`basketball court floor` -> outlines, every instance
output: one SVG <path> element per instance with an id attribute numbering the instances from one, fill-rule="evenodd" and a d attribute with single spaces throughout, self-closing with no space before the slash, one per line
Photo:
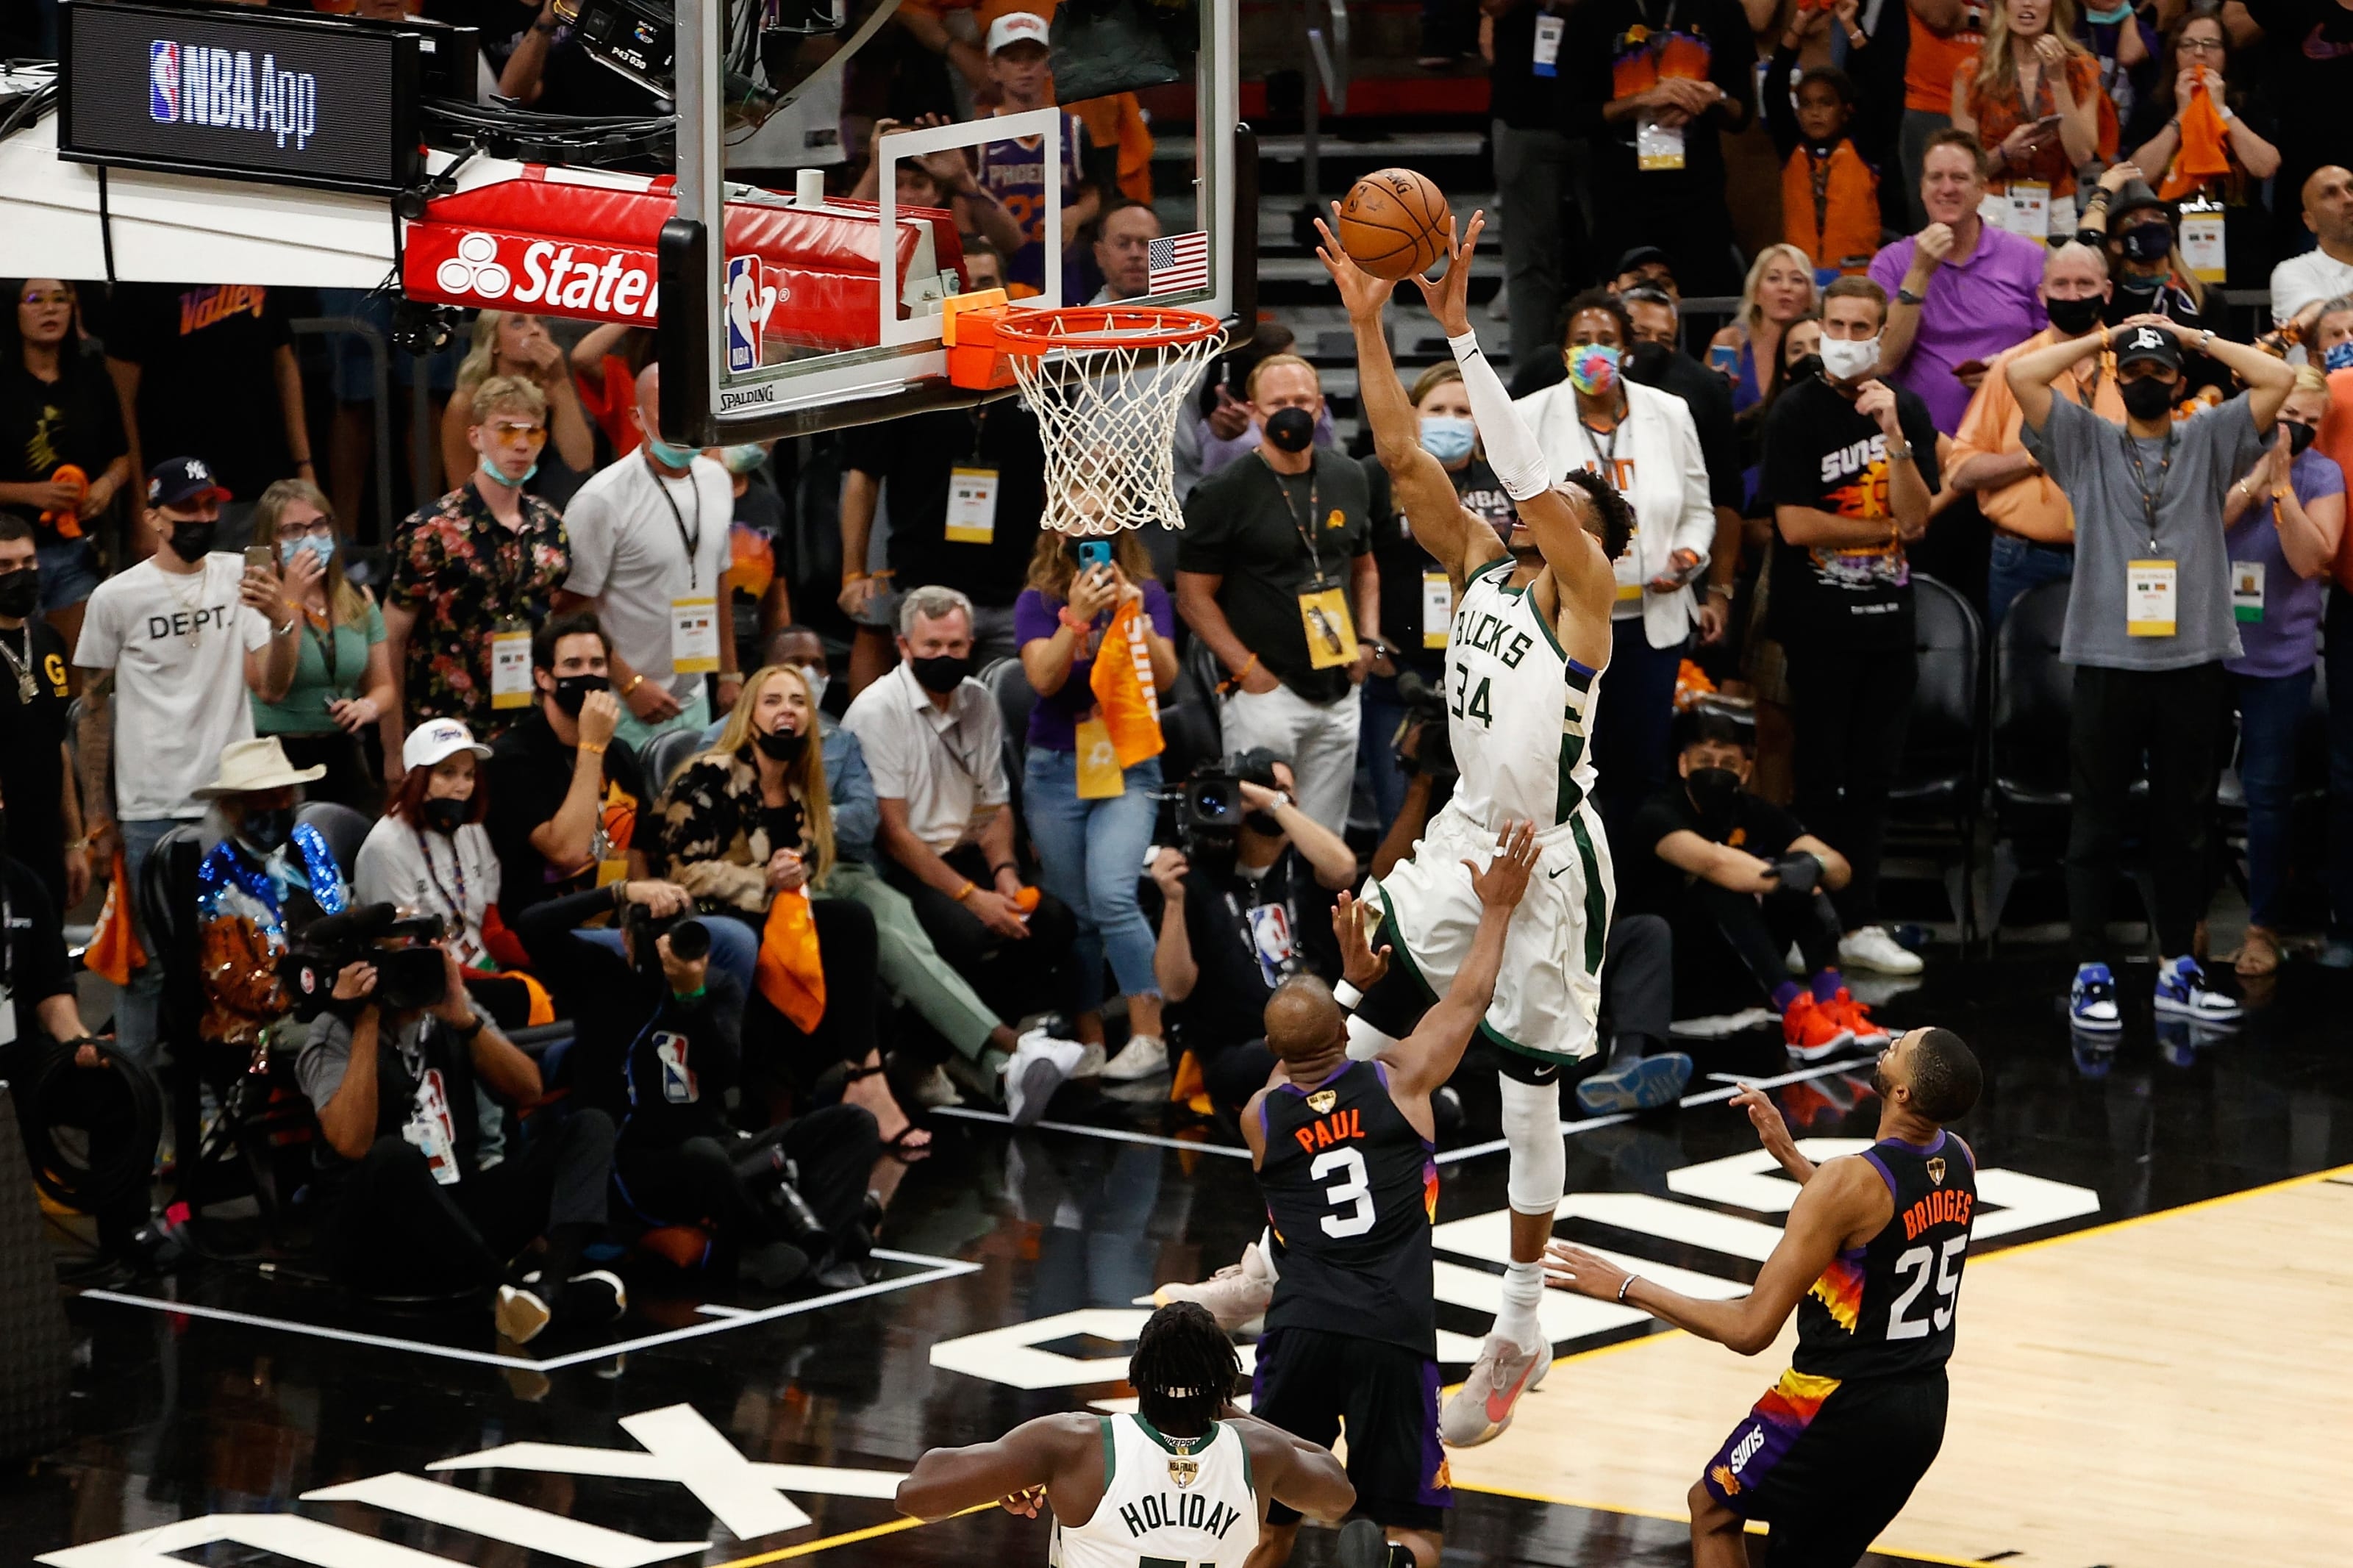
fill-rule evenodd
<path id="1" fill-rule="evenodd" d="M 480 1311 L 454 1317 L 365 1310 L 324 1288 L 227 1263 L 75 1300 L 75 1437 L 0 1487 L 0 1557 L 77 1568 L 302 1562 L 330 1568 L 701 1565 L 731 1568 L 808 1558 L 831 1567 L 1042 1563 L 1047 1527 L 989 1511 L 920 1527 L 894 1516 L 892 1488 L 926 1446 L 976 1441 L 1048 1411 L 1121 1407 L 1124 1363 L 1153 1285 L 1229 1263 L 1261 1226 L 1246 1158 L 1213 1134 L 1075 1089 L 1036 1132 L 957 1117 L 901 1186 L 885 1231 L 886 1277 L 845 1297 L 776 1300 L 640 1278 L 629 1319 L 589 1339 L 502 1346 Z M 2335 1470 L 2353 1444 L 2353 1392 L 2337 1349 L 2353 1300 L 2353 1104 L 2340 978 L 2297 967 L 2235 1036 L 2158 1035 L 2143 1014 L 2111 1056 L 2075 1051 L 2060 1016 L 2063 966 L 2014 958 L 1939 965 L 1882 1016 L 1960 1028 L 1988 1065 L 1986 1099 L 1959 1129 L 1979 1152 L 1983 1202 L 1964 1286 L 1950 1431 L 1940 1461 L 1868 1562 L 2063 1567 L 2336 1563 L 2353 1517 Z M 1673 1564 L 1688 1561 L 1682 1498 L 1702 1462 L 1782 1365 L 1787 1344 L 1748 1362 L 1620 1309 L 1552 1293 L 1545 1310 L 1560 1363 L 1500 1441 L 1456 1455 L 1449 1564 Z M 1573 1122 L 1561 1234 L 1627 1257 L 1683 1289 L 1735 1293 L 1755 1276 L 1793 1194 L 1725 1103 L 1734 1074 L 1768 1078 L 1791 1127 L 1820 1153 L 1869 1136 L 1877 1112 L 1864 1060 L 1796 1068 L 1755 1036 L 1704 1048 L 1691 1103 L 1650 1118 Z M 1459 1376 L 1499 1299 L 1505 1162 L 1474 1094 L 1470 1125 L 1445 1154 L 1439 1215 L 1441 1350 Z M 1333 1535 L 1308 1530 L 1297 1562 L 1330 1563 Z"/>

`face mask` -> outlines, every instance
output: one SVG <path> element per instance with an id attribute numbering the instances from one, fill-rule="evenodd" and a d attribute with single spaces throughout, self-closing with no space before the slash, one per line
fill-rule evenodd
<path id="1" fill-rule="evenodd" d="M 2052 299 L 2046 300 L 2046 312 L 2052 326 L 2066 338 L 2077 338 L 2090 333 L 2099 322 L 2104 301 L 2096 296 L 2071 300 Z"/>
<path id="2" fill-rule="evenodd" d="M 470 800 L 453 797 L 435 797 L 423 802 L 420 810 L 425 826 L 446 836 L 452 835 L 466 822 L 471 805 Z"/>
<path id="3" fill-rule="evenodd" d="M 1624 371 L 1629 379 L 1647 383 L 1654 380 L 1664 373 L 1673 351 L 1669 345 L 1653 342 L 1645 341 L 1635 343 L 1625 352 L 1622 360 Z"/>
<path id="4" fill-rule="evenodd" d="M 554 698 L 559 709 L 568 715 L 576 718 L 582 710 L 587 696 L 592 693 L 610 689 L 610 680 L 604 675 L 582 674 L 557 677 L 554 683 Z"/>
<path id="5" fill-rule="evenodd" d="M 2085 20 L 2094 25 L 2106 26 L 2120 25 L 2134 15 L 2135 8 L 2130 0 L 2126 0 L 2110 10 L 2086 9 L 2084 15 Z"/>
<path id="6" fill-rule="evenodd" d="M 969 657 L 942 655 L 911 659 L 909 663 L 917 682 L 923 689 L 934 695 L 944 695 L 955 689 L 972 673 L 973 662 Z"/>
<path id="7" fill-rule="evenodd" d="M 248 845 L 268 854 L 275 851 L 288 841 L 296 816 L 291 805 L 247 811 L 237 834 Z"/>
<path id="8" fill-rule="evenodd" d="M 1819 379 L 1823 373 L 1824 365 L 1820 354 L 1811 353 L 1801 355 L 1788 365 L 1788 377 L 1789 383 Z"/>
<path id="9" fill-rule="evenodd" d="M 2330 372 L 2353 368 L 2353 338 L 2330 346 L 2324 354 L 2324 367 Z"/>
<path id="10" fill-rule="evenodd" d="M 1869 374 L 1879 363 L 1881 338 L 1876 334 L 1868 340 L 1823 339 L 1820 352 L 1823 375 L 1837 382 L 1852 382 Z"/>
<path id="11" fill-rule="evenodd" d="M 2289 420 L 2284 422 L 2288 435 L 2291 457 L 2299 456 L 2311 447 L 2316 436 L 2316 429 L 2313 425 L 2300 421 Z"/>
<path id="12" fill-rule="evenodd" d="M 2168 225 L 2147 224 L 2126 230 L 2121 237 L 2119 248 L 2124 257 L 2132 261 L 2147 263 L 2168 258 L 2173 245 L 2173 234 Z"/>
<path id="13" fill-rule="evenodd" d="M 648 433 L 644 437 L 644 445 L 650 455 L 663 466 L 672 468 L 685 468 L 690 467 L 692 459 L 701 450 L 697 447 L 673 446 Z"/>
<path id="14" fill-rule="evenodd" d="M 39 571 L 35 565 L 0 575 L 0 615 L 20 619 L 31 615 L 38 606 L 40 592 Z"/>
<path id="15" fill-rule="evenodd" d="M 167 542 L 174 552 L 185 562 L 193 563 L 201 560 L 210 552 L 217 529 L 216 521 L 182 521 L 172 524 Z"/>
<path id="16" fill-rule="evenodd" d="M 819 709 L 829 681 L 829 673 L 821 667 L 797 667 L 808 689 L 809 700 L 812 710 Z"/>
<path id="17" fill-rule="evenodd" d="M 1268 440 L 1280 450 L 1290 453 L 1304 452 L 1313 444 L 1315 419 L 1303 408 L 1291 407 L 1279 411 L 1265 422 L 1265 434 Z"/>
<path id="18" fill-rule="evenodd" d="M 1615 389 L 1620 374 L 1621 353 L 1617 345 L 1591 343 L 1574 346 L 1569 352 L 1567 363 L 1568 379 L 1575 389 L 1588 395 L 1603 395 Z"/>
<path id="19" fill-rule="evenodd" d="M 2121 398 L 2129 415 L 2135 418 L 2145 421 L 2154 420 L 2165 415 L 2173 405 L 2176 390 L 2170 382 L 2149 377 L 2123 381 L 2119 388 Z"/>
<path id="20" fill-rule="evenodd" d="M 1742 785 L 1736 772 L 1717 765 L 1694 769 L 1684 779 L 1687 794 L 1697 811 L 1706 837 L 1721 842 L 1734 827 L 1737 799 Z"/>
<path id="21" fill-rule="evenodd" d="M 1474 423 L 1468 418 L 1447 416 L 1424 416 L 1420 421 L 1420 444 L 1429 454 L 1442 464 L 1451 464 L 1468 458 L 1473 449 L 1476 435 Z"/>
<path id="22" fill-rule="evenodd" d="M 290 566 L 302 552 L 307 552 L 317 557 L 323 570 L 334 550 L 334 539 L 306 535 L 300 540 L 280 542 L 280 552 L 282 563 Z"/>
<path id="23" fill-rule="evenodd" d="M 781 731 L 756 734 L 754 738 L 755 745 L 761 753 L 772 760 L 787 764 L 797 763 L 807 749 L 807 736 L 804 733 Z"/>
<path id="24" fill-rule="evenodd" d="M 518 489 L 529 482 L 538 470 L 539 463 L 535 460 L 521 477 L 512 479 L 487 458 L 482 458 L 477 466 L 481 476 L 506 489 Z"/>
<path id="25" fill-rule="evenodd" d="M 738 476 L 749 474 L 762 466 L 767 458 L 766 449 L 757 442 L 727 447 L 722 453 L 722 460 L 731 474 Z"/>

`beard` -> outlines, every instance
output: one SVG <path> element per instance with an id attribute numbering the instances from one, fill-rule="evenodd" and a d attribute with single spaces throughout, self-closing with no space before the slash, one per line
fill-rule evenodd
<path id="1" fill-rule="evenodd" d="M 1872 1088 L 1883 1103 L 1891 1100 L 1894 1087 L 1886 1077 L 1884 1065 L 1883 1061 L 1874 1064 L 1872 1075 Z"/>

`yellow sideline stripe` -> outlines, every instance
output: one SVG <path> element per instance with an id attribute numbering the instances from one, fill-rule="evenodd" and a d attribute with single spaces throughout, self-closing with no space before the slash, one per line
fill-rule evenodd
<path id="1" fill-rule="evenodd" d="M 891 1521 L 723 1563 L 712 1568 L 756 1568 L 760 1565 L 814 1554 L 828 1550 L 910 1530 L 938 1521 L 902 1517 Z M 997 1508 L 996 1501 L 976 1505 L 946 1517 L 956 1518 Z"/>

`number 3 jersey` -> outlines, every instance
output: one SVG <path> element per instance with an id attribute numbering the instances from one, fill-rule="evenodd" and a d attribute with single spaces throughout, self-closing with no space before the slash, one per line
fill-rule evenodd
<path id="1" fill-rule="evenodd" d="M 1943 1131 L 1925 1147 L 1885 1139 L 1861 1154 L 1887 1184 L 1894 1205 L 1892 1219 L 1869 1243 L 1837 1256 L 1798 1305 L 1799 1341 L 1791 1364 L 1797 1373 L 1842 1381 L 1932 1370 L 1945 1365 L 1953 1349 L 1959 1283 L 1977 1201 L 1973 1157 L 1962 1141 Z"/>
<path id="2" fill-rule="evenodd" d="M 1267 1329 L 1300 1328 L 1396 1344 L 1425 1358 L 1436 1355 L 1430 1228 L 1439 1188 L 1433 1145 L 1412 1126 L 1390 1097 L 1385 1063 L 1353 1060 L 1314 1087 L 1281 1084 L 1263 1096 L 1260 1113 L 1264 1153 L 1257 1173 L 1275 1239 L 1278 1279 L 1266 1319 Z"/>

